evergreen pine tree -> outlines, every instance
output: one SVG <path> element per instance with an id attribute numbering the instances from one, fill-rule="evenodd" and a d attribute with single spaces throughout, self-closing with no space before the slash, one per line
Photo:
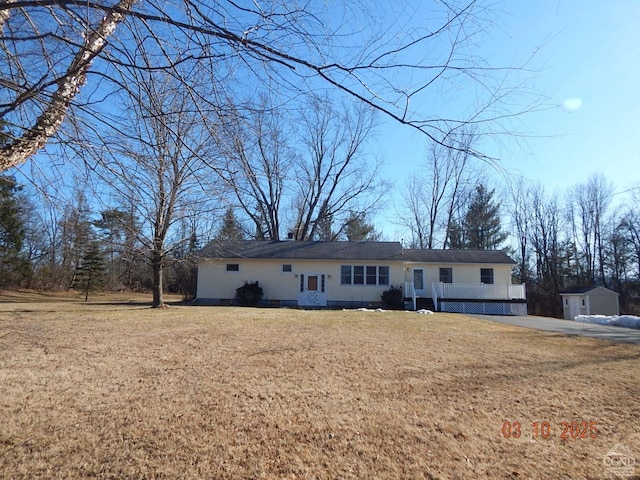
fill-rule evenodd
<path id="1" fill-rule="evenodd" d="M 467 248 L 467 240 L 465 230 L 464 219 L 459 221 L 452 220 L 448 227 L 449 244 L 449 248 L 454 249 L 463 249 Z"/>
<path id="2" fill-rule="evenodd" d="M 73 287 L 82 291 L 85 295 L 85 301 L 88 301 L 89 292 L 94 291 L 103 287 L 105 282 L 105 262 L 98 242 L 93 240 L 82 257 L 74 279 Z"/>
<path id="3" fill-rule="evenodd" d="M 236 241 L 237 240 L 244 240 L 245 237 L 244 232 L 236 216 L 232 207 L 228 207 L 224 215 L 221 227 L 216 238 L 222 240 Z"/>
<path id="4" fill-rule="evenodd" d="M 366 221 L 366 214 L 362 213 L 363 214 L 352 213 L 346 222 L 345 229 L 345 234 L 348 241 L 377 241 L 380 236 L 375 230 L 374 226 Z"/>
<path id="5" fill-rule="evenodd" d="M 481 183 L 476 187 L 476 191 L 472 198 L 465 216 L 462 227 L 462 237 L 464 240 L 460 242 L 463 248 L 484 250 L 497 249 L 506 240 L 507 234 L 501 231 L 501 223 L 499 210 L 499 206 L 494 202 L 493 197 L 495 190 L 488 190 Z"/>
<path id="6" fill-rule="evenodd" d="M 332 231 L 333 217 L 332 215 L 327 215 L 322 217 L 318 220 L 317 233 L 317 240 L 322 241 L 329 241 L 334 240 L 336 234 Z"/>
<path id="7" fill-rule="evenodd" d="M 15 195 L 21 190 L 13 177 L 0 176 L 0 286 L 7 286 L 14 285 L 28 274 L 29 264 L 25 257 L 21 253 L 26 233 L 22 218 L 20 204 Z"/>

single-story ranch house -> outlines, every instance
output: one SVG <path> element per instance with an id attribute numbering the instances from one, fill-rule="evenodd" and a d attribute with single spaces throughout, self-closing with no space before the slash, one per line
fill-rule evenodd
<path id="1" fill-rule="evenodd" d="M 382 293 L 393 285 L 402 287 L 408 306 L 413 309 L 422 308 L 448 312 L 527 315 L 524 285 L 511 285 L 511 269 L 515 262 L 502 251 L 456 250 L 426 250 L 404 249 L 399 242 L 305 242 L 289 241 L 213 241 L 201 251 L 198 269 L 197 302 L 202 304 L 231 305 L 235 296 L 235 290 L 246 282 L 258 281 L 264 292 L 262 304 L 276 306 L 321 307 L 374 307 L 380 305 Z"/>

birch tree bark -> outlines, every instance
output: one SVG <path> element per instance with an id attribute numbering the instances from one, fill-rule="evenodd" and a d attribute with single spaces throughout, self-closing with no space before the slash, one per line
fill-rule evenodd
<path id="1" fill-rule="evenodd" d="M 85 35 L 84 42 L 78 47 L 78 51 L 64 75 L 56 80 L 56 89 L 51 96 L 47 106 L 32 126 L 25 131 L 20 137 L 14 138 L 0 148 L 0 171 L 4 171 L 25 161 L 42 148 L 53 135 L 58 131 L 66 115 L 71 102 L 78 93 L 86 81 L 88 71 L 94 59 L 105 47 L 108 37 L 113 34 L 118 24 L 124 20 L 125 14 L 137 0 L 120 0 L 113 8 L 106 13 L 96 28 Z M 0 25 L 3 26 L 12 11 L 8 9 L 15 0 L 11 0 L 0 13 Z M 42 35 L 39 31 L 35 33 Z"/>

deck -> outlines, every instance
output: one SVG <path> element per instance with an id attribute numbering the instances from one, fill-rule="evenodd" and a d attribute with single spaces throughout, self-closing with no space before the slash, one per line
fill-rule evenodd
<path id="1" fill-rule="evenodd" d="M 418 295 L 412 282 L 405 282 L 404 297 L 412 302 L 412 308 L 416 310 L 421 298 L 430 298 L 436 311 L 460 313 L 509 315 L 527 315 L 526 296 L 526 289 L 524 284 L 485 284 L 451 283 L 435 282 L 431 284 L 430 295 Z"/>

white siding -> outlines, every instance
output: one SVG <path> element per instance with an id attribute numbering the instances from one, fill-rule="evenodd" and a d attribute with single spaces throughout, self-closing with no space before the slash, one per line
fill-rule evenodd
<path id="1" fill-rule="evenodd" d="M 378 261 L 373 262 L 351 261 L 304 261 L 284 260 L 230 259 L 228 260 L 202 260 L 199 265 L 198 272 L 197 297 L 201 299 L 234 299 L 235 289 L 243 285 L 245 281 L 250 282 L 258 281 L 264 292 L 263 300 L 297 301 L 297 294 L 300 288 L 300 274 L 326 274 L 325 287 L 329 302 L 380 302 L 382 293 L 392 285 L 401 285 L 403 281 L 402 263 Z M 390 285 L 341 285 L 340 265 L 389 266 Z M 237 263 L 240 267 L 238 272 L 226 272 L 226 263 Z M 293 266 L 291 273 L 282 273 L 282 264 L 289 264 Z"/>
<path id="2" fill-rule="evenodd" d="M 512 283 L 511 278 L 511 265 L 477 264 L 430 264 L 410 263 L 405 270 L 404 282 L 412 282 L 412 269 L 417 268 L 423 268 L 425 271 L 425 283 L 427 296 L 431 297 L 431 283 L 439 283 L 439 271 L 440 267 L 452 269 L 453 283 L 472 284 L 479 284 L 481 269 L 488 268 L 493 268 L 494 272 L 494 284 L 504 284 L 509 285 Z"/>

